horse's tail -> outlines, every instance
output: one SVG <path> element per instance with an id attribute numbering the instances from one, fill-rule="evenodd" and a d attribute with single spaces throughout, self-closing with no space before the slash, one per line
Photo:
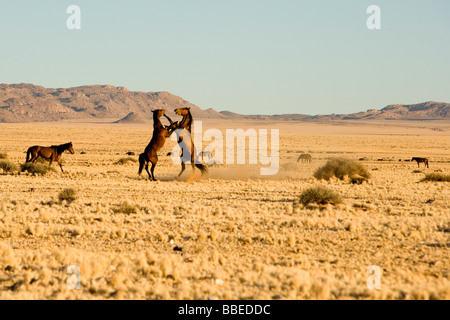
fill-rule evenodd
<path id="1" fill-rule="evenodd" d="M 32 147 L 30 147 L 29 149 L 28 147 L 26 158 L 26 162 L 29 162 L 31 159 L 31 153 Z"/>
<path id="2" fill-rule="evenodd" d="M 202 175 L 206 174 L 208 173 L 208 169 L 206 165 L 197 163 L 196 162 L 195 167 L 198 168 L 200 170 Z"/>
<path id="3" fill-rule="evenodd" d="M 138 173 L 140 176 L 142 172 L 145 164 L 145 153 L 141 153 L 139 156 L 139 169 Z"/>

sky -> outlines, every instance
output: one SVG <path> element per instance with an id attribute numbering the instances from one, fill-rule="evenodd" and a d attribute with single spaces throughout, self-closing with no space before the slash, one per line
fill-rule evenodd
<path id="1" fill-rule="evenodd" d="M 0 0 L 0 83 L 31 83 L 51 88 L 64 88 L 84 85 L 105 84 L 125 87 L 133 91 L 168 91 L 204 109 L 226 110 L 243 114 L 277 114 L 288 113 L 317 114 L 348 113 L 382 108 L 390 104 L 410 104 L 428 101 L 450 102 L 450 0 L 320 0 L 316 1 L 288 0 L 187 0 L 135 0 L 131 1 L 105 0 L 40 0 Z M 78 5 L 81 11 L 80 20 L 81 29 L 69 30 L 66 22 L 71 15 L 66 12 L 69 5 Z M 371 30 L 365 25 L 371 14 L 366 11 L 371 4 L 380 7 L 380 29 Z"/>

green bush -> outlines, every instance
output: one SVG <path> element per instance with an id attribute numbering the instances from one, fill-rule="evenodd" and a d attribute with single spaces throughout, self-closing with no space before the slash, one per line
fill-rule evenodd
<path id="1" fill-rule="evenodd" d="M 28 162 L 21 165 L 21 172 L 27 171 L 28 172 L 33 174 L 37 174 L 44 175 L 50 171 L 54 171 L 55 170 L 48 165 L 46 164 L 41 164 Z"/>
<path id="2" fill-rule="evenodd" d="M 424 178 L 420 181 L 429 181 L 446 182 L 450 182 L 450 175 L 446 174 L 438 173 L 429 173 L 431 174 L 426 174 L 425 178 Z"/>
<path id="3" fill-rule="evenodd" d="M 332 158 L 322 167 L 316 170 L 314 174 L 314 178 L 320 179 L 329 180 L 334 177 L 343 180 L 349 178 L 352 183 L 362 183 L 370 178 L 370 174 L 365 167 L 358 163 L 350 159 L 342 158 Z"/>
<path id="4" fill-rule="evenodd" d="M 11 172 L 18 171 L 18 165 L 12 162 L 5 160 L 0 160 L 0 169 L 4 169 L 2 170 L 6 172 Z"/>
<path id="5" fill-rule="evenodd" d="M 312 187 L 307 189 L 301 194 L 299 199 L 300 203 L 306 206 L 312 203 L 324 205 L 327 204 L 338 204 L 343 202 L 339 194 L 332 190 L 324 186 L 318 185 L 320 186 Z"/>
<path id="6" fill-rule="evenodd" d="M 68 188 L 66 188 L 59 193 L 58 198 L 60 202 L 64 201 L 64 200 L 69 204 L 77 199 L 77 193 L 74 189 Z"/>

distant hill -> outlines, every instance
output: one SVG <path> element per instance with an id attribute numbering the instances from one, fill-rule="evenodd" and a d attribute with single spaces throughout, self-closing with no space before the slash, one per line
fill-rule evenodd
<path id="1" fill-rule="evenodd" d="M 372 109 L 366 111 L 350 114 L 312 115 L 296 114 L 266 115 L 244 115 L 227 111 L 218 112 L 211 108 L 204 110 L 180 97 L 167 92 L 148 92 L 130 91 L 123 87 L 117 87 L 109 85 L 91 85 L 69 88 L 59 88 L 55 89 L 29 84 L 0 84 L 0 122 L 29 122 L 58 121 L 72 119 L 120 119 L 114 123 L 145 123 L 153 121 L 151 110 L 162 108 L 166 109 L 169 116 L 174 114 L 174 109 L 181 107 L 190 107 L 194 118 L 202 118 L 248 120 L 305 121 L 360 120 L 429 120 L 450 119 L 450 103 L 428 102 L 410 105 L 398 104 L 388 106 L 380 110 Z"/>
<path id="2" fill-rule="evenodd" d="M 133 121 L 142 122 L 144 118 L 152 121 L 152 115 L 151 110 L 162 108 L 168 110 L 168 114 L 174 114 L 173 110 L 180 107 L 190 107 L 194 118 L 225 118 L 220 113 L 212 109 L 204 110 L 181 98 L 167 92 L 144 92 L 130 91 L 123 87 L 117 87 L 109 85 L 95 85 L 53 89 L 31 84 L 0 84 L 0 122 L 14 122 L 57 121 L 69 119 L 103 118 L 120 119 L 129 116 L 125 121 L 129 123 Z"/>
<path id="3" fill-rule="evenodd" d="M 152 122 L 148 119 L 140 115 L 133 112 L 130 112 L 128 115 L 121 119 L 114 122 L 115 123 L 148 123 Z"/>
<path id="4" fill-rule="evenodd" d="M 390 105 L 380 110 L 372 109 L 362 112 L 347 114 L 315 115 L 291 114 L 269 115 L 248 115 L 244 116 L 225 111 L 226 112 L 220 112 L 225 116 L 238 119 L 243 119 L 293 121 L 322 121 L 345 120 L 441 120 L 450 119 L 450 103 L 433 102 L 431 101 L 422 103 L 410 105 L 400 104 Z"/>

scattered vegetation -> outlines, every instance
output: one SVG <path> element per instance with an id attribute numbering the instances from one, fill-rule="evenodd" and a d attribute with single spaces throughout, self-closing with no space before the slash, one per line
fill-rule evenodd
<path id="1" fill-rule="evenodd" d="M 314 176 L 316 179 L 320 179 L 329 180 L 334 177 L 343 180 L 349 179 L 353 183 L 362 183 L 370 178 L 370 174 L 365 167 L 358 163 L 350 159 L 342 158 L 332 158 L 322 167 L 315 171 Z"/>
<path id="2" fill-rule="evenodd" d="M 449 174 L 435 173 L 429 173 L 431 174 L 426 174 L 425 178 L 424 178 L 420 181 L 429 181 L 446 182 L 450 182 L 450 176 Z"/>
<path id="3" fill-rule="evenodd" d="M 42 157 L 38 157 L 36 160 L 36 163 L 44 164 L 49 163 L 49 160 L 46 159 Z"/>
<path id="4" fill-rule="evenodd" d="M 65 201 L 69 204 L 76 200 L 77 198 L 77 191 L 71 188 L 66 188 L 59 193 L 58 198 L 60 202 Z"/>
<path id="5" fill-rule="evenodd" d="M 4 160 L 0 160 L 0 169 L 4 169 L 2 170 L 6 172 L 11 172 L 18 171 L 18 165 L 10 161 Z"/>
<path id="6" fill-rule="evenodd" d="M 7 159 L 8 157 L 6 153 L 0 153 L 0 159 Z"/>
<path id="7" fill-rule="evenodd" d="M 324 186 L 319 185 L 319 186 L 312 187 L 307 189 L 301 194 L 299 199 L 300 203 L 306 206 L 312 203 L 324 205 L 327 204 L 333 204 L 333 205 L 337 204 L 342 203 L 342 199 L 338 193 Z"/>
<path id="8" fill-rule="evenodd" d="M 131 214 L 133 214 L 137 212 L 137 211 L 136 207 L 130 204 L 126 201 L 125 201 L 123 202 L 115 208 L 112 210 L 116 213 Z"/>
<path id="9" fill-rule="evenodd" d="M 119 164 L 122 165 L 126 164 L 130 162 L 135 162 L 133 163 L 137 162 L 137 160 L 130 157 L 126 157 L 128 158 L 122 158 L 118 160 L 115 164 Z"/>
<path id="10" fill-rule="evenodd" d="M 33 163 L 29 162 L 27 163 L 22 164 L 20 168 L 21 172 L 25 172 L 26 171 L 29 173 L 35 174 L 44 175 L 50 171 L 54 171 L 55 170 L 46 164 Z"/>

